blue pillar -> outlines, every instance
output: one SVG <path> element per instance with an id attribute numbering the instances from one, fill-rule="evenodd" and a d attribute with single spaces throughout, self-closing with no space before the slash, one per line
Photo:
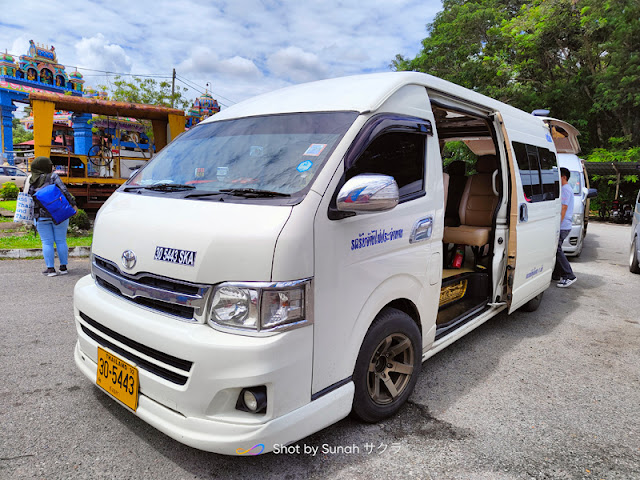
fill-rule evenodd
<path id="1" fill-rule="evenodd" d="M 13 104 L 8 96 L 3 96 L 0 97 L 1 126 L 2 130 L 2 148 L 0 149 L 10 165 L 14 165 L 13 142 L 12 125 L 13 113 L 17 108 Z"/>
<path id="2" fill-rule="evenodd" d="M 92 146 L 93 138 L 92 128 L 89 122 L 92 118 L 92 114 L 75 114 L 72 118 L 73 124 L 72 124 L 74 132 L 74 153 L 80 155 L 87 155 L 89 150 Z M 87 174 L 91 173 L 94 171 L 92 163 L 87 161 Z"/>

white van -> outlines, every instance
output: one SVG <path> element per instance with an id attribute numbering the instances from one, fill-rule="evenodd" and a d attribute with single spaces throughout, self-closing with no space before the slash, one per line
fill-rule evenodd
<path id="1" fill-rule="evenodd" d="M 583 248 L 589 220 L 590 198 L 597 196 L 597 190 L 589 187 L 589 179 L 583 160 L 576 155 L 581 151 L 578 139 L 579 131 L 569 123 L 553 118 L 546 117 L 542 120 L 550 127 L 552 136 L 558 154 L 557 159 L 558 167 L 566 167 L 571 173 L 569 183 L 574 193 L 574 204 L 571 233 L 564 240 L 562 248 L 566 256 L 580 256 Z"/>
<path id="2" fill-rule="evenodd" d="M 303 438 L 353 413 L 369 423 L 393 415 L 412 393 L 422 362 L 502 311 L 535 310 L 550 283 L 559 232 L 559 178 L 555 147 L 548 127 L 539 118 L 456 85 L 425 74 L 405 72 L 339 78 L 290 87 L 237 104 L 180 135 L 108 199 L 97 216 L 93 240 L 91 273 L 75 286 L 74 310 L 78 336 L 75 364 L 92 381 L 142 419 L 183 444 L 229 455 L 267 452 Z M 441 149 L 450 141 L 476 159 L 459 178 L 443 172 Z M 444 218 L 447 202 L 457 202 L 457 219 Z M 448 252 L 454 244 L 459 268 L 452 268 Z"/>

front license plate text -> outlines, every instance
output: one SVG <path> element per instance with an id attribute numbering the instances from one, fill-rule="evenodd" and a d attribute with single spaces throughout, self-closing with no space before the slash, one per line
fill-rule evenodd
<path id="1" fill-rule="evenodd" d="M 136 367 L 121 359 L 98 347 L 97 371 L 96 384 L 101 388 L 134 411 L 137 409 L 138 399 L 138 371 Z"/>

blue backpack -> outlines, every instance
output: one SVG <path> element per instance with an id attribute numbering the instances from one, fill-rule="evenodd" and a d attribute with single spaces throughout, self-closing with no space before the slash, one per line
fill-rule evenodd
<path id="1" fill-rule="evenodd" d="M 51 215 L 53 222 L 57 225 L 61 223 L 75 214 L 75 211 L 64 195 L 55 184 L 51 184 L 37 190 L 33 196 L 46 211 Z"/>

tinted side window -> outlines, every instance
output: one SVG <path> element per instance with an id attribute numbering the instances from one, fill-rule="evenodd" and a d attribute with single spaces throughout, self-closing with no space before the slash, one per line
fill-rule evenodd
<path id="1" fill-rule="evenodd" d="M 534 196 L 539 189 L 539 178 L 537 169 L 537 165 L 535 171 L 532 171 L 533 166 L 530 165 L 529 158 L 526 145 L 518 142 L 513 142 L 513 145 L 520 173 L 525 199 L 530 202 L 534 200 Z"/>
<path id="2" fill-rule="evenodd" d="M 402 132 L 390 132 L 376 138 L 357 159 L 354 164 L 347 172 L 347 180 L 357 175 L 365 173 L 375 173 L 388 175 L 394 177 L 399 187 L 400 198 L 419 193 L 424 191 L 424 181 L 425 147 L 426 137 L 422 135 Z"/>
<path id="3" fill-rule="evenodd" d="M 548 149 L 538 147 L 542 185 L 544 200 L 553 200 L 559 197 L 560 189 L 559 174 L 556 161 L 556 155 Z"/>
<path id="4" fill-rule="evenodd" d="M 542 201 L 553 200 L 559 196 L 559 180 L 555 154 L 549 150 L 531 145 L 524 144 L 517 142 L 513 142 L 513 147 L 515 152 L 525 196 L 526 200 L 530 202 L 538 202 Z"/>

